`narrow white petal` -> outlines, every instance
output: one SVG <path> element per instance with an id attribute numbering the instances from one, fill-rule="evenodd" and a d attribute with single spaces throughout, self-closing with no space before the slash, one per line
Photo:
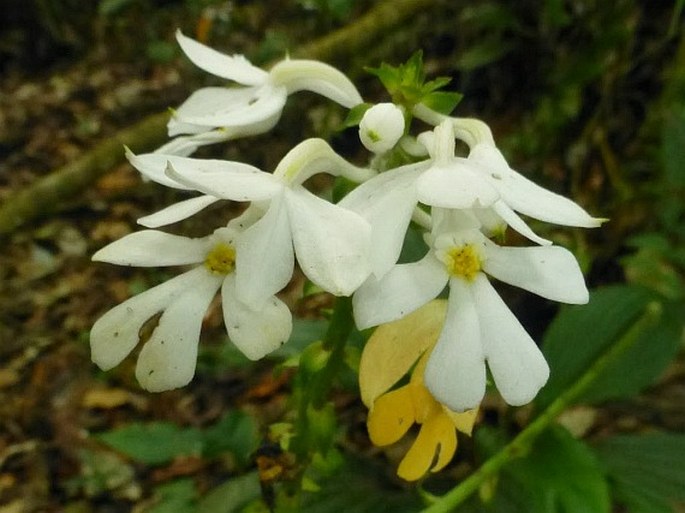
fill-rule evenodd
<path id="1" fill-rule="evenodd" d="M 422 170 L 422 166 L 414 165 L 385 172 L 362 184 L 342 199 L 338 205 L 358 213 L 371 224 L 372 232 L 371 238 L 374 246 L 371 256 L 371 265 L 376 278 L 380 278 L 396 263 L 401 251 L 406 231 L 417 203 L 415 182 Z"/>
<path id="2" fill-rule="evenodd" d="M 284 85 L 290 94 L 300 90 L 306 90 L 314 92 L 328 98 L 345 107 L 350 108 L 364 102 L 354 85 L 343 73 L 331 66 L 318 61 L 310 60 L 293 60 L 287 59 L 275 65 L 270 72 L 270 78 L 274 84 Z"/>
<path id="3" fill-rule="evenodd" d="M 188 288 L 192 287 L 202 269 L 195 269 L 150 289 L 129 299 L 110 310 L 97 320 L 90 331 L 90 342 L 92 359 L 94 363 L 104 370 L 108 370 L 119 364 L 131 351 L 137 344 L 139 340 L 139 332 L 144 323 L 156 314 L 163 310 Z"/>
<path id="4" fill-rule="evenodd" d="M 235 81 L 245 85 L 255 85 L 263 83 L 268 79 L 268 73 L 252 65 L 246 58 L 241 55 L 228 56 L 204 45 L 184 35 L 178 29 L 176 36 L 178 42 L 184 52 L 193 63 L 203 70 L 220 77 Z"/>
<path id="5" fill-rule="evenodd" d="M 100 261 L 120 265 L 145 267 L 180 265 L 203 262 L 211 243 L 208 238 L 202 238 L 192 239 L 187 237 L 170 234 L 154 230 L 142 230 L 128 235 L 106 246 L 95 253 L 92 258 L 95 261 Z"/>
<path id="6" fill-rule="evenodd" d="M 203 195 L 173 204 L 155 213 L 142 217 L 137 220 L 138 224 L 150 228 L 155 228 L 168 225 L 188 218 L 220 200 L 220 198 L 207 195 Z"/>
<path id="7" fill-rule="evenodd" d="M 528 216 L 544 221 L 556 224 L 591 228 L 600 226 L 603 220 L 591 216 L 577 204 L 571 200 L 537 185 L 509 167 L 506 161 L 497 148 L 488 144 L 480 144 L 472 149 L 468 159 L 480 164 L 481 168 L 486 169 L 485 175 L 489 177 L 493 185 L 497 188 L 505 202 L 513 209 Z"/>
<path id="8" fill-rule="evenodd" d="M 234 281 L 229 278 L 224 283 L 222 290 L 222 298 L 225 324 L 231 340 L 245 356 L 252 360 L 258 360 L 284 344 L 289 339 L 292 329 L 292 316 L 287 306 L 280 300 L 274 296 L 267 299 L 259 309 L 254 310 L 240 301 L 236 298 Z"/>
<path id="9" fill-rule="evenodd" d="M 301 186 L 285 190 L 285 197 L 296 256 L 303 272 L 311 281 L 326 291 L 339 296 L 349 296 L 359 287 L 370 274 L 371 227 L 367 221 L 357 214 L 326 201 L 312 194 Z"/>
<path id="10" fill-rule="evenodd" d="M 492 208 L 502 219 L 507 225 L 520 234 L 532 241 L 544 246 L 552 244 L 552 241 L 543 238 L 537 235 L 504 201 L 501 199 L 495 203 Z"/>
<path id="11" fill-rule="evenodd" d="M 259 308 L 266 300 L 285 287 L 292 277 L 294 265 L 294 255 L 288 215 L 283 199 L 283 194 L 275 196 L 263 217 L 239 235 L 236 241 L 236 293 L 239 300 L 253 308 Z"/>
<path id="12" fill-rule="evenodd" d="M 177 137 L 155 150 L 156 153 L 186 157 L 194 153 L 199 147 L 225 141 L 234 138 L 233 134 L 228 131 L 219 129 L 213 130 L 207 130 L 207 127 L 199 127 L 199 133 L 191 132 L 195 135 L 190 135 Z M 173 133 L 168 134 L 173 137 Z M 185 132 L 176 132 L 180 134 Z"/>
<path id="13" fill-rule="evenodd" d="M 437 343 L 430 355 L 424 374 L 424 383 L 434 397 L 441 403 L 454 412 L 461 412 L 478 407 L 485 393 L 486 375 L 483 348 L 481 338 L 481 328 L 478 314 L 470 286 L 462 280 L 455 278 L 450 280 L 450 292 L 445 323 Z"/>
<path id="14" fill-rule="evenodd" d="M 417 181 L 417 188 L 419 201 L 430 206 L 449 208 L 485 208 L 494 204 L 499 198 L 498 191 L 477 173 L 466 159 L 455 158 L 447 166 L 441 165 L 435 165 L 422 174 Z"/>
<path id="15" fill-rule="evenodd" d="M 355 322 L 359 329 L 363 329 L 399 319 L 412 312 L 436 297 L 444 288 L 448 281 L 448 277 L 443 264 L 436 259 L 432 253 L 428 253 L 423 259 L 415 263 L 398 265 L 389 270 L 379 281 L 372 276 L 357 290 L 353 297 L 353 302 Z"/>
<path id="16" fill-rule="evenodd" d="M 174 110 L 174 117 L 181 119 L 195 116 L 200 117 L 210 115 L 214 113 L 219 109 L 224 109 L 239 108 L 245 106 L 254 98 L 257 88 L 253 87 L 205 87 L 197 90 L 190 95 L 178 108 Z"/>
<path id="17" fill-rule="evenodd" d="M 287 98 L 286 88 L 276 88 L 269 86 L 263 86 L 255 89 L 250 89 L 251 93 L 249 99 L 242 104 L 217 105 L 215 109 L 205 114 L 184 114 L 176 113 L 176 117 L 181 123 L 210 127 L 223 127 L 227 128 L 252 126 L 281 114 Z"/>
<path id="18" fill-rule="evenodd" d="M 489 244 L 486 251 L 486 258 L 483 264 L 483 268 L 486 273 L 502 281 L 529 291 L 551 300 L 576 304 L 584 304 L 588 302 L 589 296 L 581 270 L 573 254 L 564 248 L 556 246 L 532 247 L 500 247 L 493 244 Z"/>
<path id="19" fill-rule="evenodd" d="M 126 156 L 130 163 L 146 178 L 160 184 L 173 188 L 184 190 L 192 190 L 192 188 L 182 184 L 171 178 L 165 174 L 166 167 L 171 159 L 177 159 L 182 157 L 171 156 L 159 153 L 152 153 L 137 155 L 134 154 L 126 147 Z"/>
<path id="20" fill-rule="evenodd" d="M 479 274 L 474 282 L 472 288 L 478 312 L 484 352 L 496 385 L 504 400 L 510 405 L 519 406 L 530 402 L 546 382 L 549 376 L 549 367 L 538 347 L 500 297 L 484 275 Z"/>
<path id="21" fill-rule="evenodd" d="M 276 177 L 253 166 L 239 162 L 216 160 L 182 158 L 169 159 L 167 174 L 173 179 L 206 194 L 224 199 L 228 199 L 236 201 L 257 201 L 270 198 L 282 190 L 283 186 Z"/>
<path id="22" fill-rule="evenodd" d="M 184 386 L 190 382 L 195 372 L 199 338 L 203 319 L 207 309 L 222 281 L 222 277 L 213 275 L 201 267 L 196 269 L 195 281 L 173 300 L 165 310 L 151 336 L 141 349 L 136 368 L 136 377 L 143 388 L 153 392 L 159 392 Z"/>

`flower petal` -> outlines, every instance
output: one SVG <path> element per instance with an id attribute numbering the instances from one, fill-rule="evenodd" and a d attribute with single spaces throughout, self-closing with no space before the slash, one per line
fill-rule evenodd
<path id="1" fill-rule="evenodd" d="M 479 164 L 490 178 L 493 185 L 497 188 L 505 202 L 514 210 L 540 220 L 560 225 L 584 227 L 590 228 L 600 226 L 604 220 L 592 217 L 576 203 L 569 199 L 539 186 L 519 173 L 511 169 L 502 155 L 497 148 L 489 144 L 479 144 L 474 147 L 469 155 L 469 159 Z"/>
<path id="2" fill-rule="evenodd" d="M 555 246 L 533 247 L 500 247 L 492 243 L 487 245 L 486 257 L 483 263 L 483 268 L 486 273 L 502 281 L 529 291 L 551 300 L 576 304 L 584 304 L 588 302 L 589 296 L 582 273 L 576 260 L 572 253 L 561 247 Z"/>
<path id="3" fill-rule="evenodd" d="M 419 177 L 417 184 L 418 197 L 419 201 L 430 206 L 461 209 L 468 208 L 485 208 L 494 204 L 500 198 L 497 190 L 473 170 L 474 166 L 465 159 L 455 158 L 447 165 L 434 165 Z"/>
<path id="4" fill-rule="evenodd" d="M 250 126 L 280 115 L 287 99 L 287 93 L 285 88 L 275 88 L 268 85 L 248 89 L 250 96 L 248 100 L 242 104 L 217 105 L 215 109 L 205 114 L 184 114 L 176 113 L 176 117 L 179 122 L 188 124 L 214 128 L 219 127 L 229 128 Z"/>
<path id="5" fill-rule="evenodd" d="M 424 383 L 436 400 L 455 412 L 462 412 L 476 408 L 483 398 L 485 391 L 486 377 L 483 348 L 481 340 L 481 325 L 471 289 L 471 285 L 458 278 L 451 278 L 450 283 L 450 292 L 445 323 L 440 337 L 429 358 L 424 375 Z"/>
<path id="6" fill-rule="evenodd" d="M 509 226 L 514 230 L 525 237 L 534 242 L 544 246 L 552 244 L 552 241 L 543 238 L 537 235 L 504 201 L 500 199 L 493 205 L 493 209 L 502 219 Z"/>
<path id="7" fill-rule="evenodd" d="M 94 363 L 104 370 L 108 370 L 119 364 L 131 351 L 138 343 L 140 329 L 151 317 L 163 310 L 184 292 L 193 285 L 202 269 L 196 269 L 185 273 L 129 299 L 110 310 L 97 320 L 90 331 L 90 342 L 92 359 Z"/>
<path id="8" fill-rule="evenodd" d="M 406 374 L 422 354 L 437 341 L 444 322 L 447 304 L 445 300 L 434 300 L 408 315 L 396 321 L 379 326 L 371 336 L 364 347 L 359 366 L 359 382 L 362 400 L 369 409 L 378 397 L 388 390 Z"/>
<path id="9" fill-rule="evenodd" d="M 254 309 L 258 309 L 266 300 L 285 287 L 292 277 L 294 266 L 294 253 L 288 216 L 283 199 L 283 195 L 279 194 L 273 198 L 265 215 L 236 238 L 236 294 L 241 301 Z"/>
<path id="10" fill-rule="evenodd" d="M 136 368 L 136 377 L 143 388 L 153 392 L 159 392 L 184 386 L 190 382 L 195 372 L 199 338 L 204 316 L 209 305 L 220 285 L 221 278 L 208 272 L 201 267 L 193 271 L 194 279 L 191 285 L 183 290 L 166 308 L 150 338 L 144 345 L 140 353 Z"/>
<path id="11" fill-rule="evenodd" d="M 367 421 L 367 427 L 370 439 L 374 445 L 379 446 L 391 445 L 403 437 L 415 422 L 414 415 L 414 408 L 408 388 L 405 386 L 378 397 L 372 404 Z"/>
<path id="12" fill-rule="evenodd" d="M 448 280 L 448 276 L 443 264 L 434 257 L 432 253 L 428 253 L 422 260 L 414 263 L 397 265 L 384 275 L 380 281 L 372 276 L 358 289 L 353 298 L 354 316 L 357 327 L 363 329 L 399 319 L 412 312 L 436 297 L 444 288 Z"/>
<path id="13" fill-rule="evenodd" d="M 501 395 L 508 404 L 518 406 L 530 402 L 549 378 L 549 368 L 545 359 L 538 347 L 500 297 L 484 275 L 480 274 L 475 279 L 472 287 L 474 299 L 477 305 L 484 352 L 496 385 Z"/>
<path id="14" fill-rule="evenodd" d="M 152 153 L 137 155 L 126 148 L 126 156 L 130 163 L 146 178 L 162 185 L 173 188 L 184 190 L 192 190 L 192 188 L 180 183 L 166 175 L 165 171 L 169 161 L 178 157 L 157 153 Z"/>
<path id="15" fill-rule="evenodd" d="M 128 235 L 106 246 L 95 253 L 92 258 L 95 261 L 100 261 L 120 265 L 145 267 L 180 265 L 203 262 L 212 242 L 207 238 L 192 239 L 187 237 L 169 234 L 154 230 L 142 230 Z"/>
<path id="16" fill-rule="evenodd" d="M 398 260 L 411 217 L 418 200 L 414 183 L 426 164 L 418 164 L 395 169 L 381 174 L 365 182 L 348 194 L 338 205 L 358 213 L 371 224 L 372 232 L 371 238 L 374 246 L 371 256 L 372 271 L 377 278 L 381 278 Z"/>
<path id="17" fill-rule="evenodd" d="M 432 417 L 422 426 L 416 439 L 398 467 L 398 476 L 408 481 L 414 481 L 420 479 L 429 469 L 433 472 L 437 472 L 443 468 L 450 462 L 456 451 L 457 445 L 456 431 L 450 420 L 446 415 L 439 414 Z"/>
<path id="18" fill-rule="evenodd" d="M 224 282 L 222 289 L 222 299 L 225 325 L 230 339 L 246 357 L 252 360 L 258 360 L 283 345 L 289 338 L 292 331 L 292 314 L 286 305 L 280 300 L 274 296 L 266 300 L 258 310 L 254 310 L 242 302 L 236 297 L 234 280 L 229 277 Z"/>
<path id="19" fill-rule="evenodd" d="M 345 75 L 335 68 L 319 61 L 309 60 L 286 59 L 276 64 L 270 71 L 270 78 L 274 84 L 286 86 L 289 94 L 302 90 L 306 90 L 314 92 L 328 98 L 345 107 L 350 108 L 362 103 L 363 100 L 353 83 Z"/>
<path id="20" fill-rule="evenodd" d="M 291 231 L 296 255 L 302 271 L 312 282 L 334 295 L 349 296 L 363 283 L 370 273 L 370 265 L 369 261 L 371 228 L 367 221 L 357 214 L 319 198 L 300 186 L 285 190 L 285 198 L 291 225 Z"/>
<path id="21" fill-rule="evenodd" d="M 253 166 L 239 162 L 203 159 L 196 159 L 176 157 L 169 159 L 167 173 L 172 179 L 206 194 L 217 197 L 237 201 L 257 201 L 270 198 L 282 190 L 283 186 L 279 180 L 269 173 L 264 172 Z"/>
<path id="22" fill-rule="evenodd" d="M 142 217 L 137 220 L 138 224 L 150 228 L 155 228 L 168 225 L 188 218 L 189 217 L 220 200 L 220 198 L 208 195 L 203 195 L 173 204 L 155 213 Z"/>
<path id="23" fill-rule="evenodd" d="M 252 65 L 246 58 L 241 55 L 237 55 L 229 56 L 206 46 L 182 34 L 181 30 L 177 30 L 176 37 L 179 44 L 184 52 L 192 62 L 200 68 L 214 75 L 234 81 L 246 85 L 256 85 L 264 83 L 268 78 L 268 73 Z"/>

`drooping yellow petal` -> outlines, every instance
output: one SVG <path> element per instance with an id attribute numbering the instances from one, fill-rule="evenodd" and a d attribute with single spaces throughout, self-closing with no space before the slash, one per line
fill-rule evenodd
<path id="1" fill-rule="evenodd" d="M 373 444 L 377 446 L 391 445 L 401 439 L 415 422 L 414 407 L 409 387 L 405 386 L 385 394 L 377 399 L 368 415 L 367 426 L 370 438 Z"/>
<path id="2" fill-rule="evenodd" d="M 414 481 L 419 479 L 429 470 L 435 472 L 440 470 L 446 466 L 452 458 L 457 449 L 457 439 L 454 427 L 450 419 L 445 415 L 440 413 L 428 419 L 422 426 L 414 443 L 399 465 L 397 475 L 408 481 Z"/>
<path id="3" fill-rule="evenodd" d="M 367 343 L 362 354 L 359 371 L 362 402 L 369 408 L 379 396 L 388 390 L 404 376 L 422 353 L 435 344 L 443 325 L 446 312 L 446 300 L 435 300 L 401 319 L 378 327 Z"/>

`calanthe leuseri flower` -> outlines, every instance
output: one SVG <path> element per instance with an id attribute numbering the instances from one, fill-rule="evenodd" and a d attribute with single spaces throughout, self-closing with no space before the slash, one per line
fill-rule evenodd
<path id="1" fill-rule="evenodd" d="M 240 271 L 236 266 L 243 231 L 239 227 L 242 220 L 238 218 L 225 227 L 218 229 L 210 236 L 195 239 L 149 230 L 133 233 L 101 249 L 93 255 L 93 260 L 129 266 L 169 266 L 197 264 L 194 268 L 170 280 L 132 297 L 104 314 L 93 326 L 90 337 L 92 359 L 102 370 L 108 370 L 119 364 L 139 342 L 141 327 L 154 316 L 161 313 L 158 322 L 139 354 L 136 369 L 136 377 L 144 389 L 157 392 L 181 387 L 189 383 L 194 375 L 202 321 L 209 304 L 220 288 L 225 326 L 231 340 L 249 359 L 257 360 L 287 342 L 292 329 L 292 319 L 290 311 L 280 299 L 272 295 L 257 306 L 247 305 L 238 294 L 236 284 Z"/>
<path id="2" fill-rule="evenodd" d="M 405 124 L 404 114 L 401 108 L 391 103 L 380 103 L 369 108 L 364 114 L 359 124 L 359 134 L 362 144 L 370 151 L 378 154 L 382 154 L 392 149 L 404 134 Z"/>
<path id="3" fill-rule="evenodd" d="M 314 284 L 335 295 L 349 297 L 370 274 L 371 230 L 369 223 L 358 214 L 322 199 L 308 191 L 302 183 L 315 174 L 322 172 L 349 177 L 360 181 L 374 175 L 371 171 L 351 165 L 339 156 L 322 139 L 309 139 L 294 147 L 280 162 L 273 174 L 240 162 L 200 159 L 153 154 L 128 157 L 146 177 L 172 187 L 197 190 L 205 195 L 169 207 L 149 217 L 158 225 L 181 219 L 195 212 L 195 208 L 223 199 L 251 203 L 250 212 L 259 219 L 246 229 L 240 240 L 240 256 L 236 263 L 238 271 L 237 286 L 244 301 L 256 305 L 285 286 L 292 276 L 294 253 L 303 272 Z M 269 276 L 270 280 L 254 280 L 255 276 Z"/>
<path id="4" fill-rule="evenodd" d="M 159 152 L 187 156 L 201 145 L 266 132 L 277 123 L 289 94 L 302 90 L 315 92 L 347 108 L 354 107 L 363 101 L 357 89 L 345 75 L 331 66 L 315 60 L 285 59 L 274 65 L 268 72 L 253 65 L 242 55 L 226 55 L 202 44 L 177 31 L 176 37 L 184 53 L 198 67 L 214 75 L 236 83 L 243 87 L 207 87 L 197 90 L 175 111 L 168 125 L 169 135 L 182 137 L 163 146 Z"/>
<path id="5" fill-rule="evenodd" d="M 478 220 L 467 212 L 453 210 L 433 209 L 434 227 L 429 237 L 430 250 L 422 260 L 415 263 L 396 265 L 379 280 L 372 276 L 356 293 L 353 299 L 355 321 L 360 330 L 402 318 L 437 296 L 449 284 L 448 310 L 442 332 L 427 364 L 424 376 L 425 384 L 435 398 L 450 409 L 458 412 L 474 408 L 480 403 L 485 391 L 487 362 L 498 389 L 507 403 L 520 406 L 532 400 L 548 378 L 549 368 L 540 350 L 488 281 L 487 275 L 555 301 L 576 304 L 586 303 L 589 297 L 581 271 L 573 255 L 565 249 L 556 246 L 518 247 L 499 247 L 482 234 Z"/>

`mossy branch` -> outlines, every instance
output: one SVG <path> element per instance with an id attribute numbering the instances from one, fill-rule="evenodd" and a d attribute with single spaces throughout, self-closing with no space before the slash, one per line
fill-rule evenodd
<path id="1" fill-rule="evenodd" d="M 0 207 L 0 236 L 7 235 L 28 222 L 54 213 L 60 204 L 73 197 L 111 169 L 124 161 L 123 145 L 127 145 L 135 152 L 148 152 L 168 140 L 165 127 L 169 114 L 165 112 L 152 115 L 100 143 L 80 157 L 9 197 Z M 294 55 L 329 61 L 339 61 L 351 56 L 380 39 L 382 35 L 436 2 L 436 0 L 383 0 L 351 24 L 293 51 Z"/>

